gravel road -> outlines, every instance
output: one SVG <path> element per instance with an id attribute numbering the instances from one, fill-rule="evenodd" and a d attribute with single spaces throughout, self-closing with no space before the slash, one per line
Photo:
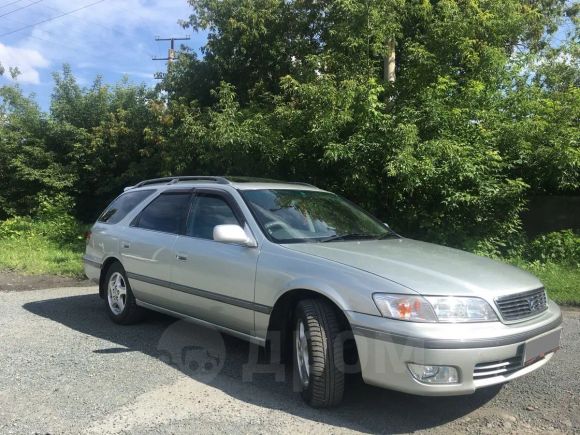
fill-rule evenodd
<path id="1" fill-rule="evenodd" d="M 278 433 L 282 432 L 309 433 L 384 433 L 424 432 L 429 433 L 580 433 L 580 311 L 566 311 L 562 348 L 547 366 L 532 374 L 499 388 L 481 391 L 473 395 L 453 398 L 421 398 L 370 387 L 355 379 L 348 383 L 345 401 L 341 407 L 333 410 L 314 410 L 303 404 L 299 396 L 292 392 L 292 382 L 278 382 L 273 373 L 258 373 L 252 362 L 257 350 L 245 342 L 157 314 L 151 314 L 145 323 L 122 328 L 109 321 L 93 286 L 17 292 L 0 292 L 0 433 L 139 433 Z M 288 378 L 288 373 L 277 372 L 279 378 Z"/>

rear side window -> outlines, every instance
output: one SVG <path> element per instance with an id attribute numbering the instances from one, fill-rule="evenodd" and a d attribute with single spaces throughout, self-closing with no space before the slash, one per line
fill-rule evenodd
<path id="1" fill-rule="evenodd" d="M 162 194 L 151 202 L 141 213 L 135 222 L 135 227 L 168 233 L 179 234 L 183 224 L 189 206 L 191 195 L 188 191 L 183 193 L 170 193 Z"/>
<path id="2" fill-rule="evenodd" d="M 155 190 L 139 190 L 141 191 L 128 192 L 123 194 L 113 201 L 98 218 L 98 221 L 111 224 L 115 224 L 122 220 L 125 216 L 154 191 Z"/>

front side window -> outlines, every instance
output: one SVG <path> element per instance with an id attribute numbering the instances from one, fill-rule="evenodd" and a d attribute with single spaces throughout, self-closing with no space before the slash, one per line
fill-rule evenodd
<path id="1" fill-rule="evenodd" d="M 119 222 L 130 212 L 147 197 L 152 194 L 155 190 L 139 190 L 141 191 L 136 191 L 124 193 L 113 201 L 98 218 L 98 222 L 114 224 Z"/>
<path id="2" fill-rule="evenodd" d="M 183 224 L 190 201 L 191 196 L 189 192 L 181 193 L 166 193 L 162 194 L 151 202 L 142 212 L 135 221 L 135 226 L 139 228 L 175 234 L 179 234 Z"/>
<path id="3" fill-rule="evenodd" d="M 241 225 L 233 210 L 224 198 L 218 195 L 208 194 L 201 194 L 195 197 L 187 224 L 186 235 L 193 237 L 213 240 L 213 231 L 216 225 Z"/>
<path id="4" fill-rule="evenodd" d="M 395 235 L 386 226 L 366 212 L 351 203 L 332 193 L 319 191 L 299 190 L 279 190 L 266 189 L 244 191 L 243 196 L 263 229 L 272 240 L 281 243 L 312 242 L 327 242 L 341 240 L 352 240 L 379 239 Z"/>

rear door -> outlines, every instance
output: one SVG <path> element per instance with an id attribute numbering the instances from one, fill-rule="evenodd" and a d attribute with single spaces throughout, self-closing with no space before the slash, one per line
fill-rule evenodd
<path id="1" fill-rule="evenodd" d="M 98 279 L 101 271 L 100 266 L 107 257 L 116 255 L 119 251 L 119 239 L 116 235 L 123 231 L 126 226 L 119 223 L 141 203 L 149 196 L 154 195 L 155 189 L 148 189 L 125 192 L 115 199 L 101 214 L 95 224 L 91 229 L 92 233 L 89 242 L 86 247 L 85 258 L 85 271 L 89 277 Z M 122 228 L 117 228 L 120 224 Z"/>
<path id="2" fill-rule="evenodd" d="M 179 234 L 183 231 L 188 210 L 191 200 L 191 190 L 175 190 L 163 192 L 141 211 L 124 233 L 120 243 L 120 250 L 123 262 L 136 298 L 142 301 L 173 310 L 180 308 L 175 303 L 175 290 L 171 290 L 171 270 L 175 257 L 173 248 Z"/>
<path id="3" fill-rule="evenodd" d="M 256 267 L 259 250 L 240 245 L 217 242 L 213 240 L 213 230 L 216 225 L 229 224 L 237 224 L 249 231 L 242 212 L 232 196 L 227 192 L 217 189 L 198 189 L 193 197 L 184 235 L 178 236 L 174 246 L 175 254 L 173 272 L 173 279 L 182 292 L 181 299 L 188 314 L 197 318 L 244 333 L 252 334 L 254 329 L 254 287 Z"/>

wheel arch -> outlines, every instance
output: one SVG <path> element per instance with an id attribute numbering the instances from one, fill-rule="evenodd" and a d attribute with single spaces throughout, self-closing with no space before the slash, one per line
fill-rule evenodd
<path id="1" fill-rule="evenodd" d="M 103 263 L 101 269 L 99 280 L 99 296 L 104 300 L 106 293 L 106 286 L 105 279 L 109 269 L 113 264 L 118 263 L 122 265 L 120 259 L 114 256 L 109 256 Z"/>
<path id="2" fill-rule="evenodd" d="M 326 293 L 319 290 L 310 288 L 297 287 L 285 290 L 277 299 L 270 314 L 267 333 L 268 336 L 267 341 L 272 341 L 278 339 L 281 341 L 280 348 L 284 360 L 289 353 L 290 337 L 293 327 L 292 323 L 296 306 L 300 300 L 307 299 L 324 299 L 334 307 L 339 317 L 342 327 L 346 330 L 352 332 L 352 328 L 343 308 L 333 297 Z M 353 339 L 355 356 L 358 358 L 358 351 Z M 277 338 L 273 334 L 279 334 Z"/>

